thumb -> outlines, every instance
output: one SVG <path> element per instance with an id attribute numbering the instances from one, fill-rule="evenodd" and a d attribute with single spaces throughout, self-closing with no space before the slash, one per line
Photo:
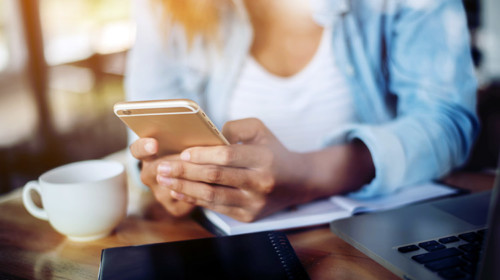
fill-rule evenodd
<path id="1" fill-rule="evenodd" d="M 266 127 L 262 121 L 256 118 L 245 118 L 247 119 L 242 119 L 228 122 L 223 126 L 222 133 L 231 144 L 241 143 L 246 144 L 266 144 L 270 141 L 269 136 L 274 137 L 267 127 Z"/>

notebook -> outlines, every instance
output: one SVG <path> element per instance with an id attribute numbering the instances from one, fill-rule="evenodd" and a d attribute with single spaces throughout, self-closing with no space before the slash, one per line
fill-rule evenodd
<path id="1" fill-rule="evenodd" d="M 206 209 L 202 209 L 203 214 L 201 217 L 197 216 L 195 218 L 212 232 L 218 235 L 232 235 L 263 231 L 288 229 L 327 224 L 333 220 L 347 217 L 364 212 L 378 211 L 398 207 L 416 202 L 434 198 L 457 194 L 459 190 L 449 186 L 432 182 L 416 186 L 412 186 L 406 187 L 393 194 L 369 199 L 357 199 L 347 196 L 334 196 L 324 199 L 315 201 L 284 210 L 250 223 L 241 222 L 219 213 Z"/>
<path id="2" fill-rule="evenodd" d="M 118 279 L 122 280 L 143 279 L 255 279 L 263 280 L 270 279 L 309 279 L 307 274 L 284 233 L 272 231 L 249 234 L 201 239 L 134 246 L 109 248 L 102 250 L 99 272 L 99 280 Z"/>
<path id="3" fill-rule="evenodd" d="M 338 220 L 331 222 L 330 227 L 334 233 L 397 275 L 405 279 L 500 279 L 500 204 L 500 176 L 497 172 L 494 188 L 490 191 L 454 197 L 376 213 L 371 213 Z"/>

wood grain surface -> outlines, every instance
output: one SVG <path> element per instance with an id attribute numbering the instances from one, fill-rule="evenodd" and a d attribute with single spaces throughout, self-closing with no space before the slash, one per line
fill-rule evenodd
<path id="1" fill-rule="evenodd" d="M 31 216 L 25 209 L 22 203 L 21 190 L 19 189 L 0 198 L 0 279 L 97 279 L 101 252 L 103 248 L 185 240 L 209 237 L 214 236 L 189 216 L 181 219 L 171 217 L 154 200 L 146 190 L 131 192 L 132 196 L 130 201 L 133 207 L 129 208 L 129 214 L 110 236 L 94 241 L 82 243 L 70 241 L 52 229 L 49 223 Z M 312 279 L 399 279 L 395 275 L 375 262 L 359 251 L 330 232 L 328 225 L 285 231 L 299 258 Z M 444 181 L 475 191 L 479 191 L 491 188 L 493 181 L 493 174 L 464 173 L 451 176 Z"/>

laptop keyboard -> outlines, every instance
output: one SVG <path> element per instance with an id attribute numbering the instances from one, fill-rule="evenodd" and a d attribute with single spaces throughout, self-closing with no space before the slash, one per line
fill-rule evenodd
<path id="1" fill-rule="evenodd" d="M 399 252 L 407 255 L 416 262 L 421 264 L 444 279 L 473 279 L 477 269 L 483 242 L 485 238 L 486 230 L 482 230 L 464 233 L 456 236 L 449 236 L 433 240 L 398 247 Z"/>

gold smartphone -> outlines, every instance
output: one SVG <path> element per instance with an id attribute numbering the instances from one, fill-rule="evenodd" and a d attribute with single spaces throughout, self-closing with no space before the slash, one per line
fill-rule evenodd
<path id="1" fill-rule="evenodd" d="M 121 102 L 114 105 L 114 113 L 133 131 L 141 138 L 155 138 L 159 144 L 159 155 L 178 153 L 187 148 L 197 146 L 229 145 L 229 143 L 220 132 L 196 102 L 188 99 L 171 99 L 169 100 L 135 101 Z"/>

